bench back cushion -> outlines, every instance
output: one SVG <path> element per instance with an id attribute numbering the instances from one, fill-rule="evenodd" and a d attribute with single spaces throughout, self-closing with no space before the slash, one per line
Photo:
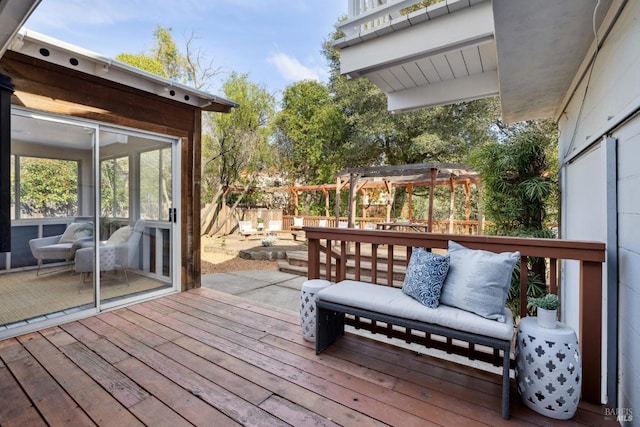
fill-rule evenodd
<path id="1" fill-rule="evenodd" d="M 448 245 L 450 260 L 450 267 L 442 289 L 440 303 L 472 312 L 489 319 L 505 322 L 505 304 L 513 270 L 515 265 L 520 258 L 520 252 L 513 252 L 495 253 L 482 250 L 472 250 L 450 240 Z"/>
<path id="2" fill-rule="evenodd" d="M 449 255 L 444 256 L 431 253 L 422 248 L 413 248 L 412 254 L 407 269 L 402 289 L 404 293 L 414 298 L 428 307 L 433 308 L 438 307 L 442 287 L 449 269 Z"/>

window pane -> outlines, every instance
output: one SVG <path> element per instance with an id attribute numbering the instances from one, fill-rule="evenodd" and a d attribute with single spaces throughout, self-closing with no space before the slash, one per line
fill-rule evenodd
<path id="1" fill-rule="evenodd" d="M 60 217 L 75 216 L 78 211 L 78 161 L 47 159 L 28 157 L 20 157 L 20 218 Z"/>
<path id="2" fill-rule="evenodd" d="M 112 159 L 101 162 L 101 216 L 113 218 L 128 218 L 129 212 L 129 157 L 119 157 L 121 158 Z"/>
<path id="3" fill-rule="evenodd" d="M 171 171 L 172 165 L 171 148 L 166 148 L 161 150 L 162 158 L 162 179 L 161 183 L 162 187 L 162 205 L 160 214 L 162 220 L 168 220 L 169 210 L 173 203 L 171 199 L 172 189 Z"/>
<path id="4" fill-rule="evenodd" d="M 140 169 L 141 178 L 140 189 L 141 217 L 146 219 L 159 220 L 160 202 L 160 151 L 156 150 L 155 151 L 145 152 L 140 155 L 141 171 Z"/>

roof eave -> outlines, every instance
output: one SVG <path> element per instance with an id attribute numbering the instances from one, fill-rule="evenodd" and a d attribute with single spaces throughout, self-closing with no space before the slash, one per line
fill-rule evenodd
<path id="1" fill-rule="evenodd" d="M 128 86 L 207 111 L 228 113 L 231 109 L 240 106 L 234 102 L 159 76 L 115 60 L 27 29 L 21 29 L 16 35 L 9 47 L 13 51 L 61 66 Z"/>

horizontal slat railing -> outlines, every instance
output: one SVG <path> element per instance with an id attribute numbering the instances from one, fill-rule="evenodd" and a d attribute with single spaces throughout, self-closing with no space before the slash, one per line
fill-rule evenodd
<path id="1" fill-rule="evenodd" d="M 370 282 L 384 285 L 401 287 L 401 280 L 395 280 L 394 266 L 406 267 L 413 246 L 435 249 L 447 249 L 450 239 L 472 249 L 482 249 L 498 253 L 520 251 L 521 258 L 521 313 L 526 316 L 527 262 L 528 257 L 545 258 L 549 266 L 548 290 L 556 294 L 558 287 L 558 260 L 577 260 L 580 264 L 580 318 L 578 334 L 583 357 L 583 381 L 582 398 L 586 401 L 599 404 L 601 399 L 602 319 L 602 265 L 605 260 L 605 244 L 598 242 L 487 236 L 479 236 L 406 232 L 324 227 L 304 227 L 308 241 L 308 275 L 310 279 L 319 278 L 321 273 L 320 254 L 324 248 L 340 247 L 341 251 L 326 258 L 327 266 L 325 276 L 328 280 L 336 281 L 343 280 L 347 275 L 346 254 L 354 255 L 354 277 L 363 281 L 363 247 L 370 247 Z M 453 351 L 451 343 L 434 345 L 430 336 L 412 340 L 429 346 L 442 348 L 448 351 L 474 356 L 474 349 L 470 347 Z M 384 333 L 407 340 L 409 331 L 402 332 L 386 329 Z M 378 257 L 379 245 L 387 245 L 386 261 L 380 263 Z M 330 266 L 331 258 L 336 259 L 337 274 L 333 275 Z M 396 257 L 397 249 L 406 247 L 406 257 Z M 377 325 L 372 325 L 375 331 L 383 332 Z"/>
<path id="2" fill-rule="evenodd" d="M 453 234 L 470 234 L 475 235 L 480 234 L 480 223 L 477 221 L 453 220 Z M 319 216 L 298 215 L 303 218 L 304 226 L 311 227 L 319 226 L 319 220 L 326 220 L 327 227 L 336 227 L 335 215 L 331 217 Z M 433 232 L 438 233 L 448 233 L 451 224 L 449 220 L 432 220 Z M 361 228 L 365 228 L 365 224 L 377 224 L 386 222 L 386 219 L 382 217 L 374 217 L 362 218 L 356 218 L 357 223 L 356 227 Z M 294 215 L 283 215 L 283 230 L 290 231 L 294 221 Z M 428 220 L 416 219 L 412 219 L 411 222 L 416 223 L 427 224 Z M 348 221 L 347 217 L 341 217 L 339 221 Z"/>

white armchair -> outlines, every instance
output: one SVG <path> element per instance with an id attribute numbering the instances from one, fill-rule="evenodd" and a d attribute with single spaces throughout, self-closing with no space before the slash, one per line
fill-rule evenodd
<path id="1" fill-rule="evenodd" d="M 282 231 L 282 220 L 270 220 L 268 226 L 266 230 L 268 234 L 273 234 Z"/>
<path id="2" fill-rule="evenodd" d="M 258 231 L 257 229 L 253 228 L 252 223 L 251 221 L 238 221 L 238 230 L 239 234 L 243 236 L 246 241 L 248 237 L 249 236 L 257 233 Z"/>
<path id="3" fill-rule="evenodd" d="M 40 238 L 31 239 L 29 242 L 30 249 L 33 256 L 38 261 L 38 267 L 36 275 L 40 274 L 42 262 L 46 260 L 65 260 L 68 264 L 83 243 L 89 241 L 93 235 L 93 224 L 90 222 L 79 222 L 73 221 L 67 228 L 63 234 Z"/>
<path id="4" fill-rule="evenodd" d="M 133 266 L 135 262 L 139 244 L 145 225 L 144 219 L 139 219 L 135 224 L 133 228 L 129 226 L 121 227 L 112 234 L 107 241 L 100 243 L 99 258 L 99 271 L 110 271 L 122 269 L 126 281 L 129 285 L 128 272 L 128 268 Z M 94 247 L 87 247 L 76 250 L 75 259 L 75 271 L 81 273 L 81 282 L 85 282 L 88 275 L 94 271 Z"/>

